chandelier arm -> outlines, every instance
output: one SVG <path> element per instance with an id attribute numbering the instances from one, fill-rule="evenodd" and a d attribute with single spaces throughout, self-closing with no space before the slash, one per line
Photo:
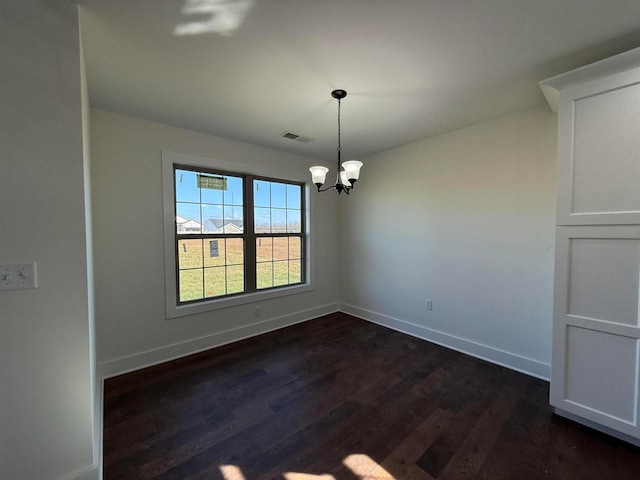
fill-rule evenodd
<path id="1" fill-rule="evenodd" d="M 321 192 L 319 193 L 325 192 L 331 189 L 335 189 L 338 190 L 337 185 L 338 184 L 334 184 L 329 186 L 325 188 L 321 188 L 320 186 L 317 186 L 317 192 Z M 344 184 L 342 184 L 342 191 L 344 191 L 348 194 L 351 189 L 352 191 L 353 187 L 352 186 L 348 186 Z"/>

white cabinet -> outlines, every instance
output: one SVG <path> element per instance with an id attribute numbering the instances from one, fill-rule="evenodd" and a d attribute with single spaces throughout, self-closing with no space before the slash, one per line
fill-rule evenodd
<path id="1" fill-rule="evenodd" d="M 640 357 L 639 291 L 640 287 L 640 226 L 578 226 L 564 227 L 557 227 L 553 346 L 551 389 L 551 403 L 561 414 L 568 412 L 629 436 L 639 438 L 638 417 L 640 406 L 638 392 Z"/>
<path id="2" fill-rule="evenodd" d="M 634 443 L 640 443 L 640 242 L 640 48 L 541 82 L 543 90 L 553 108 L 558 110 L 558 182 L 553 350 L 550 400 L 556 412 L 618 436 Z"/>

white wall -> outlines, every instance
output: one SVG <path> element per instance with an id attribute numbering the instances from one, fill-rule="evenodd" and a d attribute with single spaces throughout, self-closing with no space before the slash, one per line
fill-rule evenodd
<path id="1" fill-rule="evenodd" d="M 337 263 L 330 261 L 337 250 L 338 203 L 334 195 L 315 196 L 314 236 L 315 252 L 315 289 L 311 292 L 260 302 L 262 317 L 255 318 L 252 304 L 167 320 L 165 310 L 161 151 L 166 150 L 229 162 L 238 162 L 287 171 L 294 169 L 304 172 L 316 161 L 311 159 L 100 110 L 92 110 L 91 120 L 92 190 L 94 228 L 97 354 L 102 373 L 108 376 L 228 342 L 257 332 L 308 319 L 338 309 Z"/>
<path id="2" fill-rule="evenodd" d="M 3 2 L 0 11 L 0 206 L 0 264 L 37 261 L 38 289 L 0 292 L 0 478 L 12 480 L 98 478 L 93 456 L 91 349 L 84 184 L 80 65 L 77 14 L 77 7 L 66 0 L 12 0 Z"/>
<path id="3" fill-rule="evenodd" d="M 360 182 L 341 211 L 342 294 L 343 310 L 544 378 L 549 376 L 552 316 L 555 200 L 556 118 L 546 106 L 521 112 L 381 153 L 365 159 Z M 426 297 L 433 300 L 433 311 L 427 311 L 424 307 Z"/>

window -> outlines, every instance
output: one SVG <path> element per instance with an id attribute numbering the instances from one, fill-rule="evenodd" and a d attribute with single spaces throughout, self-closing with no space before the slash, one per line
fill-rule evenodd
<path id="1" fill-rule="evenodd" d="M 302 200 L 303 190 L 302 185 L 261 179 L 253 179 L 253 203 L 256 258 L 256 289 L 263 289 L 299 283 L 303 282 L 303 241 Z"/>
<path id="2" fill-rule="evenodd" d="M 245 292 L 244 249 L 245 242 L 244 229 L 244 177 L 205 171 L 192 170 L 187 167 L 174 166 L 175 178 L 175 202 L 177 294 L 178 303 L 182 303 Z"/>
<path id="3" fill-rule="evenodd" d="M 171 254 L 174 268 L 168 268 L 175 278 L 167 283 L 173 288 L 173 296 L 167 287 L 168 316 L 172 317 L 271 297 L 275 292 L 294 293 L 295 287 L 308 287 L 307 274 L 307 256 L 305 183 L 243 172 L 231 172 L 226 170 L 170 161 L 163 155 L 165 176 L 171 171 Z M 165 238 L 167 239 L 168 202 L 165 198 Z M 206 305 L 193 311 L 189 307 Z M 165 246 L 165 261 L 169 252 Z M 167 192 L 167 183 L 165 178 L 165 197 Z"/>

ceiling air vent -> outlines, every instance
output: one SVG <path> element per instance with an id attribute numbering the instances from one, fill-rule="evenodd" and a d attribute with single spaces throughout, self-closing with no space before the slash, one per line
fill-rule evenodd
<path id="1" fill-rule="evenodd" d="M 280 136 L 288 139 L 293 140 L 304 143 L 308 143 L 314 140 L 313 138 L 305 137 L 296 134 L 291 132 L 286 132 L 280 135 Z"/>

